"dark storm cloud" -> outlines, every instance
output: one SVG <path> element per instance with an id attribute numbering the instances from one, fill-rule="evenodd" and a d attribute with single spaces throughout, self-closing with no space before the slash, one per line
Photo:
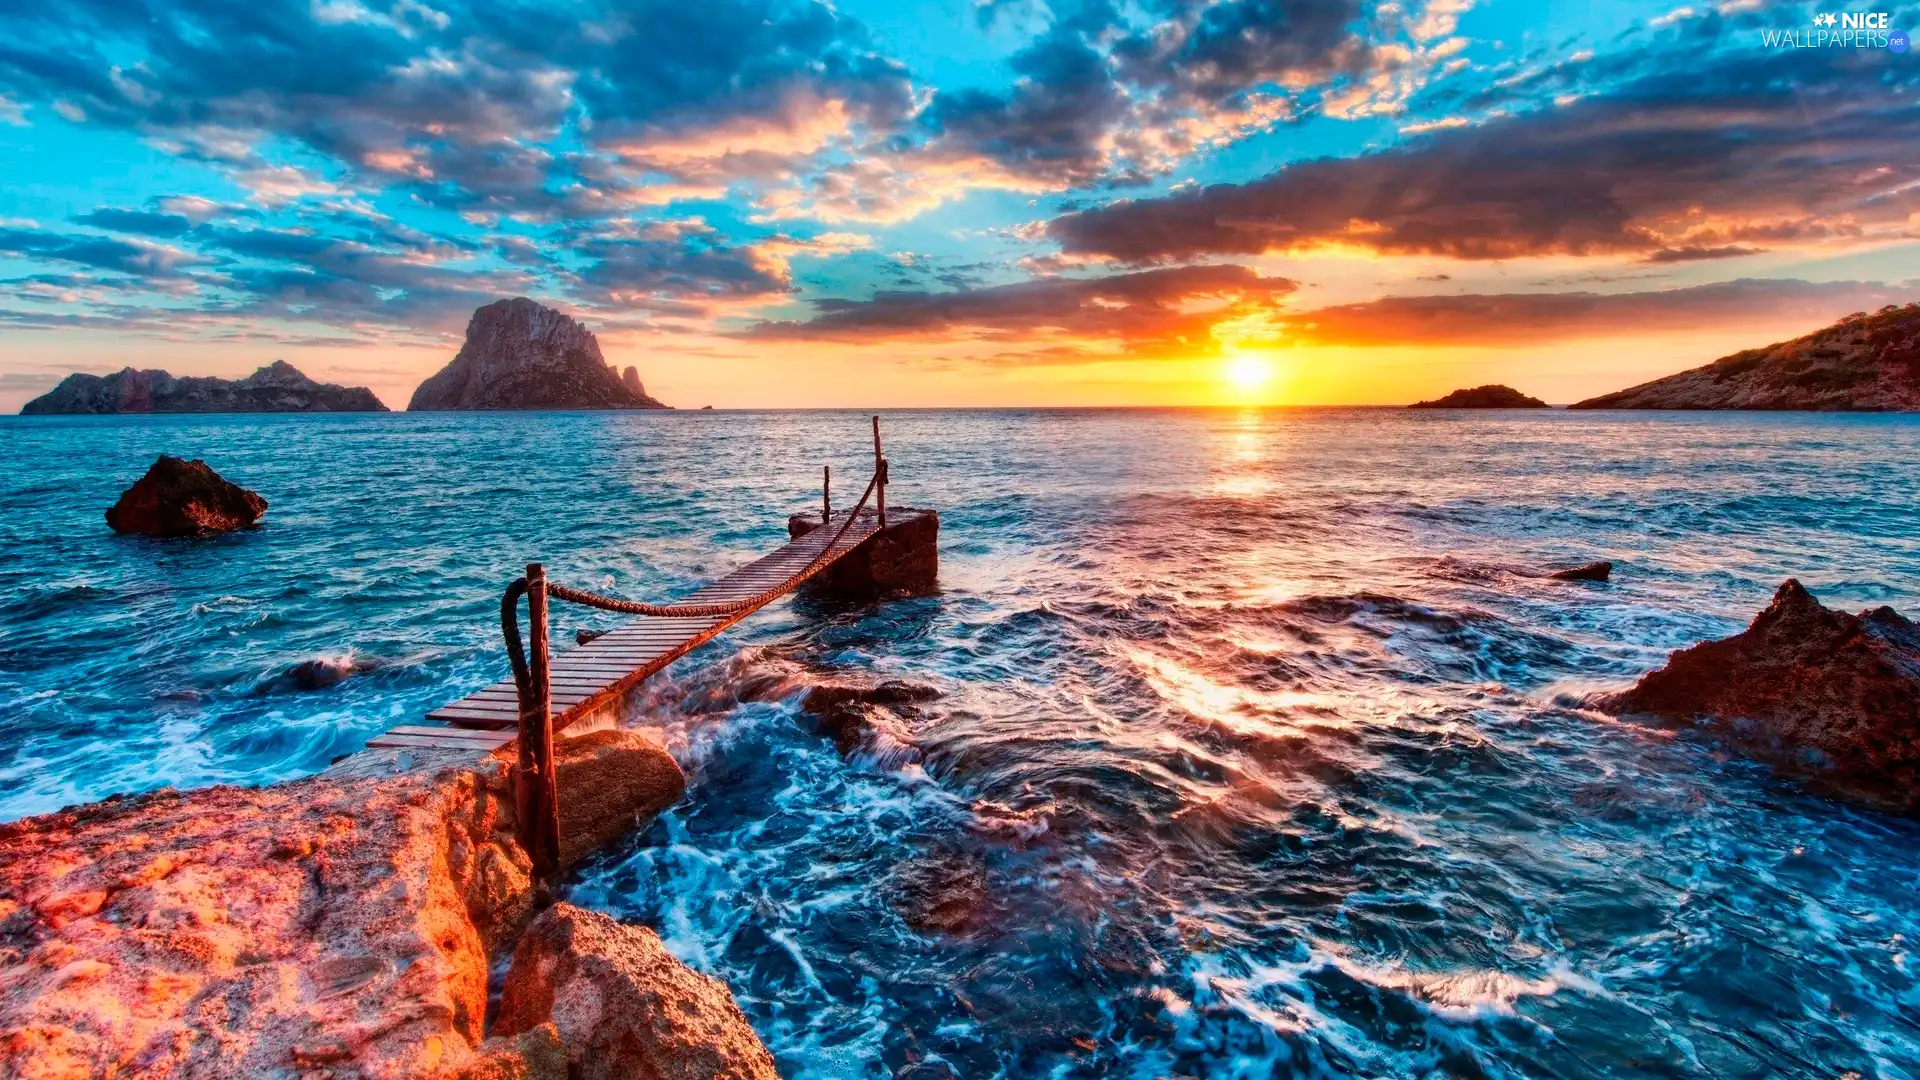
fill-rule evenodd
<path id="1" fill-rule="evenodd" d="M 110 231 L 166 238 L 177 237 L 192 228 L 193 222 L 183 215 L 144 210 L 104 207 L 72 218 L 75 222 Z"/>
<path id="2" fill-rule="evenodd" d="M 1236 266 L 1192 266 L 1136 272 L 1092 279 L 1045 278 L 1005 285 L 940 292 L 883 291 L 866 301 L 816 300 L 817 316 L 802 322 L 764 322 L 747 330 L 745 337 L 781 340 L 829 340 L 868 343 L 890 339 L 928 336 L 983 339 L 1008 348 L 1003 358 L 1034 358 L 1052 362 L 1109 353 L 1104 343 L 1116 343 L 1122 353 L 1133 356 L 1196 355 L 1218 349 L 1211 332 L 1219 322 L 1272 313 L 1297 283 Z M 1038 347 L 1050 342 L 1065 342 L 1059 349 Z"/>
<path id="3" fill-rule="evenodd" d="M 1701 62 L 1635 78 L 1605 93 L 1557 107 L 1428 134 L 1398 149 L 1354 158 L 1306 161 L 1251 183 L 1216 186 L 1065 215 L 1051 222 L 1047 232 L 1067 252 L 1144 263 L 1226 254 L 1248 255 L 1342 242 L 1384 253 L 1495 259 L 1530 255 L 1639 253 L 1668 260 L 1733 254 L 1731 247 L 1856 235 L 1870 228 L 1901 230 L 1920 202 L 1904 184 L 1920 171 L 1920 73 L 1877 50 L 1832 50 L 1811 57 L 1749 52 Z"/>
<path id="4" fill-rule="evenodd" d="M 1143 182 L 1216 132 L 1230 131 L 1237 121 L 1221 119 L 1222 113 L 1245 108 L 1252 94 L 1288 99 L 1297 113 L 1303 99 L 1336 79 L 1370 70 L 1381 56 L 1360 32 L 1363 13 L 1359 0 L 1225 0 L 1211 5 L 1185 0 L 1149 5 L 1152 30 L 1136 30 L 1108 3 L 1063 4 L 1047 32 L 1009 59 L 1016 83 L 1009 91 L 959 90 L 938 92 L 920 120 L 937 153 L 985 156 L 1014 176 L 1058 188 Z"/>
<path id="5" fill-rule="evenodd" d="M 1920 294 L 1920 287 L 1854 281 L 1816 282 L 1787 279 L 1741 279 L 1733 281 L 1665 290 L 1607 294 L 1584 292 L 1402 296 L 1303 312 L 1287 316 L 1287 337 L 1303 343 L 1350 346 L 1487 346 L 1520 345 L 1580 338 L 1640 335 L 1802 318 L 1811 328 L 1854 310 L 1869 310 L 1891 302 L 1905 302 Z"/>
<path id="6" fill-rule="evenodd" d="M 0 228 L 0 254 L 48 260 L 121 273 L 140 278 L 163 278 L 177 276 L 186 268 L 209 260 L 176 248 L 153 243 L 19 228 Z"/>
<path id="7" fill-rule="evenodd" d="M 0 18 L 0 89 L 23 101 L 64 102 L 94 121 L 174 138 L 184 152 L 238 166 L 256 162 L 262 136 L 290 138 L 370 174 L 413 180 L 431 200 L 451 204 L 487 200 L 538 203 L 564 165 L 529 143 L 553 139 L 570 118 L 581 118 L 588 141 L 691 129 L 750 114 L 786 123 L 806 104 L 840 100 L 853 118 L 883 126 L 903 119 L 912 102 L 903 70 L 865 50 L 858 27 L 810 0 L 707 0 L 701 3 L 526 4 L 489 0 L 429 4 L 413 0 L 315 0 L 314 4 L 213 0 L 187 5 L 150 0 L 51 0 L 8 6 Z"/>

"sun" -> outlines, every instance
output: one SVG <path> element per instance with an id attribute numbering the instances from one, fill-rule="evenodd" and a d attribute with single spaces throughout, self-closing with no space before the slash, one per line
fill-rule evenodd
<path id="1" fill-rule="evenodd" d="M 1225 379 L 1229 385 L 1242 394 L 1249 394 L 1259 391 L 1273 379 L 1274 371 L 1271 362 L 1263 357 L 1251 355 L 1239 355 L 1229 359 L 1224 370 Z"/>

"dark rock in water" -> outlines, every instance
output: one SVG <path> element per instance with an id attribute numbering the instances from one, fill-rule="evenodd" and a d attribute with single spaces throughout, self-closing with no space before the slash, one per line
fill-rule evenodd
<path id="1" fill-rule="evenodd" d="M 1920 302 L 1903 306 L 1888 305 L 1873 314 L 1857 313 L 1814 333 L 1761 348 L 1745 350 L 1681 373 L 1573 404 L 1570 409 L 1920 411 Z"/>
<path id="2" fill-rule="evenodd" d="M 651 928 L 620 923 L 606 916 L 561 902 L 541 914 L 527 929 L 516 948 L 505 982 L 494 1033 L 507 1038 L 552 1022 L 565 1049 L 569 1076 L 585 1080 L 778 1080 L 774 1062 L 723 982 L 693 971 L 671 955 Z"/>
<path id="3" fill-rule="evenodd" d="M 834 682 L 813 686 L 802 701 L 802 710 L 814 718 L 822 735 L 832 738 L 842 754 L 866 753 L 891 766 L 920 760 L 920 752 L 913 742 L 903 718 L 915 715 L 915 706 L 942 696 L 937 687 L 891 679 L 877 684 Z"/>
<path id="4" fill-rule="evenodd" d="M 701 408 L 702 411 L 712 411 L 714 407 L 710 405 L 703 405 Z"/>
<path id="5" fill-rule="evenodd" d="M 162 455 L 142 478 L 124 492 L 106 514 L 107 524 L 117 532 L 166 537 L 209 535 L 253 525 L 268 508 L 267 501 L 254 492 L 228 482 L 200 460 L 189 461 Z"/>
<path id="6" fill-rule="evenodd" d="M 594 335 L 573 318 L 523 297 L 495 302 L 477 309 L 470 321 L 464 345 L 450 364 L 418 386 L 408 407 L 410 411 L 529 409 L 663 409 L 669 407 L 645 395 L 636 370 L 629 367 L 630 383 L 606 363 Z"/>
<path id="7" fill-rule="evenodd" d="M 284 677 L 301 690 L 317 690 L 335 685 L 354 675 L 376 670 L 379 666 L 378 662 L 370 659 L 352 658 L 320 657 L 300 662 L 287 670 Z"/>
<path id="8" fill-rule="evenodd" d="M 1546 576 L 1554 579 L 1574 581 L 1596 581 L 1603 582 L 1609 580 L 1613 564 L 1609 561 L 1598 561 L 1579 566 L 1551 571 Z"/>
<path id="9" fill-rule="evenodd" d="M 991 926 L 998 907 L 994 893 L 990 888 L 987 867 L 978 855 L 963 851 L 937 852 L 898 864 L 880 884 L 889 904 L 911 928 L 923 934 L 963 935 Z"/>
<path id="10" fill-rule="evenodd" d="M 1666 666 L 1645 676 L 1630 690 L 1588 698 L 1587 705 L 1609 713 L 1652 716 L 1675 723 L 1698 723 L 1757 757 L 1811 773 L 1842 795 L 1909 813 L 1920 812 L 1920 628 L 1887 606 L 1854 616 L 1826 609 L 1795 580 L 1788 579 L 1744 633 L 1674 652 Z"/>
<path id="11" fill-rule="evenodd" d="M 584 628 L 580 628 L 575 631 L 575 640 L 578 645 L 585 645 L 605 635 L 608 631 L 597 631 Z"/>
<path id="12" fill-rule="evenodd" d="M 388 412 L 368 388 L 318 383 L 284 361 L 275 361 L 240 380 L 229 380 L 212 377 L 175 377 L 162 369 L 137 370 L 130 367 L 106 376 L 73 373 L 46 394 L 25 404 L 22 415 L 53 414 L 321 412 Z"/>
<path id="13" fill-rule="evenodd" d="M 1460 408 L 1483 409 L 1550 408 L 1544 401 L 1524 394 L 1512 388 L 1498 384 L 1488 384 L 1479 387 L 1457 390 L 1439 399 L 1419 402 L 1407 407 L 1417 409 L 1453 409 Z"/>

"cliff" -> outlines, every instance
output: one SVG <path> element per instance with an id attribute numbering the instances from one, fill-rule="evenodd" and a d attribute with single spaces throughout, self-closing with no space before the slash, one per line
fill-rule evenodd
<path id="1" fill-rule="evenodd" d="M 1418 402 L 1407 407 L 1417 409 L 1440 409 L 1463 408 L 1493 409 L 1530 408 L 1548 408 L 1547 403 L 1501 384 L 1489 384 L 1469 389 L 1460 389 L 1434 400 Z"/>
<path id="2" fill-rule="evenodd" d="M 74 373 L 44 395 L 29 402 L 20 410 L 23 415 L 50 414 L 323 412 L 386 412 L 385 406 L 366 388 L 317 383 L 284 361 L 277 360 L 238 381 L 210 377 L 176 377 L 163 370 L 137 370 L 130 367 L 104 377 Z"/>
<path id="3" fill-rule="evenodd" d="M 408 411 L 523 409 L 663 409 L 669 407 L 646 395 L 635 369 L 629 367 L 625 378 L 604 360 L 595 336 L 576 320 L 523 297 L 500 301 L 478 308 L 470 320 L 464 344 L 451 362 L 416 389 Z"/>
<path id="4" fill-rule="evenodd" d="M 1724 357 L 1702 367 L 1573 404 L 1572 409 L 1785 410 L 1848 411 L 1920 411 L 1920 303 L 1902 307 L 1890 305 L 1872 314 L 1857 313 L 1813 334 Z"/>

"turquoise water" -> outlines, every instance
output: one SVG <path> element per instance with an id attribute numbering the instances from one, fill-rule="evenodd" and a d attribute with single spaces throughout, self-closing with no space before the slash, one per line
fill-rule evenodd
<path id="1" fill-rule="evenodd" d="M 630 718 L 666 738 L 693 778 L 687 801 L 568 885 L 572 899 L 654 925 L 688 961 L 727 980 L 789 1076 L 1920 1076 L 1920 824 L 1832 804 L 1708 747 L 1578 712 L 1579 694 L 1628 681 L 1673 648 L 1738 629 L 1791 574 L 1832 606 L 1920 608 L 1920 417 L 1306 411 L 903 412 L 884 416 L 898 502 L 942 511 L 942 595 L 866 610 L 784 601 L 673 669 Z M 867 471 L 864 415 L 813 412 L 282 417 L 4 418 L 0 431 L 0 820 L 122 791 L 294 777 L 505 671 L 495 622 L 499 589 L 536 557 L 560 580 L 650 599 L 681 592 L 782 541 L 786 513 L 816 505 L 819 464 L 832 463 L 847 500 Z M 208 542 L 113 537 L 100 515 L 160 452 L 202 458 L 272 503 L 262 528 Z M 808 683 L 851 672 L 925 681 L 943 693 L 846 754 L 818 734 L 793 700 Z M 363 661 L 372 669 L 327 689 L 301 690 L 283 673 L 313 658 Z M 1552 583 L 1511 571 L 1602 558 L 1617 563 L 1611 584 Z M 737 700 L 769 675 L 795 690 L 776 701 Z M 562 613 L 560 633 L 601 619 Z"/>

